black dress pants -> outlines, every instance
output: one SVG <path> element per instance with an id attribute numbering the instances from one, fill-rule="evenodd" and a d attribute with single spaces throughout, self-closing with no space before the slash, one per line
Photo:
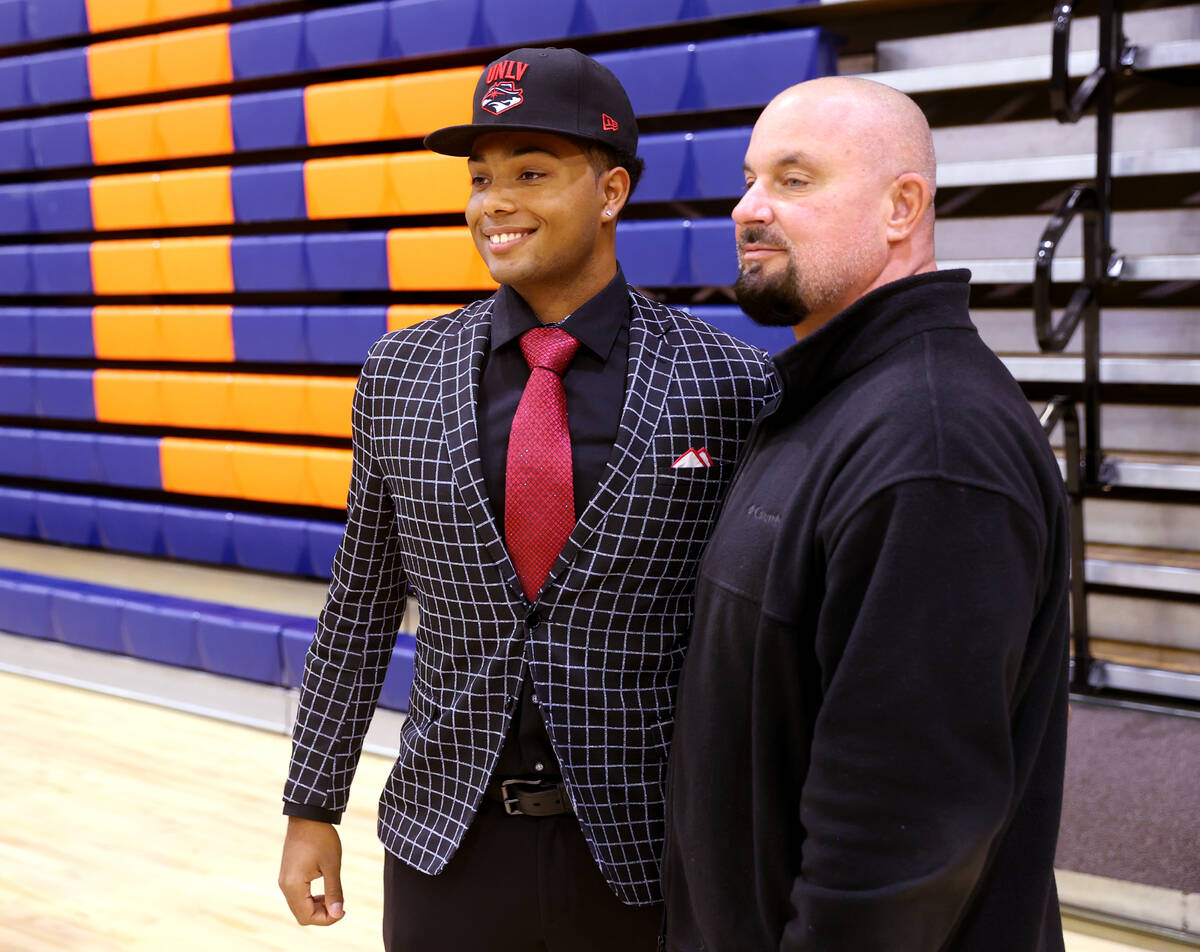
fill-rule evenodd
<path id="1" fill-rule="evenodd" d="M 546 817 L 509 816 L 498 802 L 486 798 L 457 852 L 439 876 L 427 876 L 386 852 L 384 876 L 384 944 L 387 952 L 655 952 L 662 923 L 662 905 L 627 906 L 615 897 L 590 854 L 576 817 L 572 813 Z"/>

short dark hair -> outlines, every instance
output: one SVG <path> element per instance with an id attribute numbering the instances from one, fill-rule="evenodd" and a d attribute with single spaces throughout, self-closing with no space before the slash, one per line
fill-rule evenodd
<path id="1" fill-rule="evenodd" d="M 588 159 L 594 170 L 598 175 L 617 167 L 624 167 L 630 175 L 630 196 L 631 198 L 642 176 L 645 166 L 644 160 L 634 154 L 616 150 L 604 145 L 596 143 L 588 143 L 585 148 Z"/>

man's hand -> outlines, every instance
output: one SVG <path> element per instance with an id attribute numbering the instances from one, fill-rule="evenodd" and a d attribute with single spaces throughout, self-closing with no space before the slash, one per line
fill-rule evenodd
<path id="1" fill-rule="evenodd" d="M 289 817 L 278 883 L 297 922 L 303 925 L 332 925 L 344 917 L 342 887 L 340 881 L 341 845 L 337 831 L 332 824 L 294 817 Z M 318 878 L 324 878 L 325 894 L 314 897 L 311 893 L 311 883 Z"/>

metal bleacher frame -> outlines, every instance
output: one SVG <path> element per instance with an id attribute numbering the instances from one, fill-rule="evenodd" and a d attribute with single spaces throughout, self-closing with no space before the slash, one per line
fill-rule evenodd
<path id="1" fill-rule="evenodd" d="M 1069 88 L 1070 34 L 1076 5 L 1070 0 L 1059 0 L 1054 8 L 1051 71 L 1049 94 L 1052 113 L 1061 124 L 1073 124 L 1094 107 L 1096 114 L 1096 177 L 1072 186 L 1055 211 L 1042 234 L 1035 253 L 1035 275 L 1032 289 L 1036 336 L 1042 353 L 1062 353 L 1078 330 L 1082 334 L 1084 369 L 1082 400 L 1082 437 L 1076 398 L 1058 394 L 1047 403 L 1040 420 L 1049 436 L 1061 422 L 1064 429 L 1064 472 L 1070 505 L 1072 657 L 1071 691 L 1079 696 L 1124 692 L 1200 701 L 1200 676 L 1123 664 L 1097 658 L 1091 652 L 1087 594 L 1084 517 L 1085 497 L 1105 492 L 1115 482 L 1116 468 L 1103 454 L 1101 423 L 1102 410 L 1100 316 L 1104 289 L 1120 281 L 1126 263 L 1111 243 L 1113 164 L 1113 122 L 1118 78 L 1137 70 L 1140 51 L 1126 40 L 1122 27 L 1122 0 L 1100 0 L 1098 64 L 1071 93 Z M 1053 262 L 1058 243 L 1077 216 L 1083 225 L 1083 275 L 1057 324 L 1052 315 Z"/>

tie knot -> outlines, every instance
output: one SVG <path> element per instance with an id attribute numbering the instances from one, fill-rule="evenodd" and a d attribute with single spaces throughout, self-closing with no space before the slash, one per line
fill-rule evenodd
<path id="1" fill-rule="evenodd" d="M 520 345 L 530 369 L 543 368 L 561 376 L 572 360 L 579 346 L 579 341 L 567 332 L 557 327 L 538 327 L 525 332 L 520 339 Z"/>

